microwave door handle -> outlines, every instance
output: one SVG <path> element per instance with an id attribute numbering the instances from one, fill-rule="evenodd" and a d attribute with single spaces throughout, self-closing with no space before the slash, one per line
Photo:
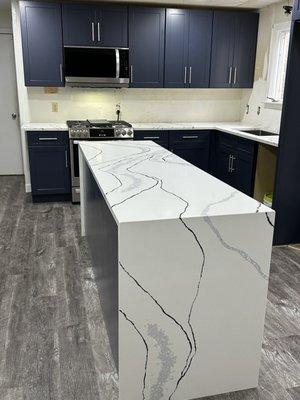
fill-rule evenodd
<path id="1" fill-rule="evenodd" d="M 119 49 L 115 49 L 116 61 L 116 78 L 120 78 L 120 56 Z"/>
<path id="2" fill-rule="evenodd" d="M 95 42 L 95 25 L 93 21 L 91 24 L 91 30 L 92 42 Z"/>
<path id="3" fill-rule="evenodd" d="M 100 25 L 100 20 L 97 24 L 97 34 L 98 42 L 102 41 L 101 40 Z"/>

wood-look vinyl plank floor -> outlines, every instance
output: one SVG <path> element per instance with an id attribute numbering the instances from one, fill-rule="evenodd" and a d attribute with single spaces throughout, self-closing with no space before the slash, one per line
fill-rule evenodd
<path id="1" fill-rule="evenodd" d="M 85 239 L 80 237 L 80 208 L 69 203 L 32 204 L 30 197 L 25 194 L 23 176 L 1 176 L 0 181 L 0 400 L 118 400 L 117 377 L 104 325 L 98 292 L 94 279 L 89 253 Z M 273 250 L 259 388 L 216 396 L 205 397 L 205 400 L 300 400 L 300 250 L 293 246 L 273 248 Z"/>

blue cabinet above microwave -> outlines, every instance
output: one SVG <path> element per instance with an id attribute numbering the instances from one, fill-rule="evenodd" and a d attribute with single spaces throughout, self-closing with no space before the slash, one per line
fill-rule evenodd
<path id="1" fill-rule="evenodd" d="M 63 37 L 63 44 L 69 46 L 86 46 L 109 47 L 128 47 L 128 7 L 119 5 L 103 4 L 98 5 L 66 3 L 62 5 Z"/>

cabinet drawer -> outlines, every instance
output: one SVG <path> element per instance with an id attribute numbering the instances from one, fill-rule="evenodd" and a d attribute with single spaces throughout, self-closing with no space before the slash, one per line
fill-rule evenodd
<path id="1" fill-rule="evenodd" d="M 185 143 L 196 142 L 200 142 L 207 141 L 208 137 L 209 137 L 210 133 L 209 131 L 202 131 L 187 130 L 183 131 L 170 131 L 170 144 L 172 144 L 178 142 Z"/>
<path id="2" fill-rule="evenodd" d="M 60 146 L 64 145 L 64 146 L 68 145 L 68 139 L 69 141 L 68 132 L 66 131 L 27 131 L 27 138 L 28 146 L 38 146 L 40 145 L 45 146 L 49 145 L 54 146 Z"/>
<path id="3" fill-rule="evenodd" d="M 241 138 L 237 138 L 237 143 L 236 147 L 238 151 L 239 150 L 243 151 L 252 155 L 254 153 L 256 146 L 256 142 L 247 139 Z"/>
<path id="4" fill-rule="evenodd" d="M 168 141 L 169 136 L 169 132 L 167 131 L 152 131 L 148 130 L 150 131 L 135 131 L 134 134 L 135 140 L 150 140 L 157 141 L 159 140 Z"/>
<path id="5" fill-rule="evenodd" d="M 255 150 L 256 142 L 236 136 L 224 133 L 225 134 L 221 133 L 220 135 L 219 133 L 219 143 L 221 147 L 229 148 L 233 149 L 237 151 L 241 151 L 253 155 Z"/>
<path id="6" fill-rule="evenodd" d="M 228 147 L 233 148 L 237 147 L 236 146 L 236 143 L 237 141 L 235 136 L 227 134 L 220 133 L 218 136 L 218 138 L 220 146 L 224 146 L 228 148 Z"/>
<path id="7" fill-rule="evenodd" d="M 169 132 L 167 131 L 152 131 L 148 130 L 150 131 L 135 131 L 134 134 L 134 140 L 149 140 L 153 141 L 163 147 L 167 149 L 169 148 Z"/>

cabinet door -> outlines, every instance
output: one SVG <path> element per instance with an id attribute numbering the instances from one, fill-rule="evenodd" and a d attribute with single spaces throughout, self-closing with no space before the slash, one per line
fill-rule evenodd
<path id="1" fill-rule="evenodd" d="M 218 143 L 217 146 L 216 157 L 217 155 L 216 166 L 216 177 L 225 183 L 229 184 L 229 185 L 234 187 L 234 183 L 235 177 L 231 169 L 231 164 L 233 155 L 233 151 L 230 147 L 224 146 L 223 146 Z"/>
<path id="2" fill-rule="evenodd" d="M 29 148 L 29 156 L 32 193 L 33 195 L 56 194 L 61 194 L 70 193 L 70 185 L 69 162 L 68 149 L 64 146 L 33 146 Z"/>
<path id="3" fill-rule="evenodd" d="M 234 177 L 234 187 L 249 196 L 253 195 L 254 178 L 255 170 L 255 163 L 256 157 L 250 154 L 243 152 L 236 152 L 233 156 L 232 165 Z"/>
<path id="4" fill-rule="evenodd" d="M 129 37 L 131 80 L 131 87 L 163 87 L 164 46 L 165 18 L 165 8 L 139 7 L 130 7 L 129 12 Z"/>
<path id="5" fill-rule="evenodd" d="M 170 131 L 170 148 L 172 152 L 187 161 L 199 168 L 207 172 L 209 171 L 210 138 L 210 133 L 205 131 Z"/>
<path id="6" fill-rule="evenodd" d="M 223 11 L 214 11 L 213 33 L 212 48 L 211 66 L 210 87 L 219 88 L 226 88 L 231 87 L 233 76 L 233 63 L 234 47 L 235 25 L 235 19 L 236 13 Z"/>
<path id="7" fill-rule="evenodd" d="M 134 136 L 134 140 L 149 140 L 153 141 L 163 147 L 167 149 L 169 148 L 169 131 L 152 131 L 148 130 L 146 131 L 135 131 Z"/>
<path id="8" fill-rule="evenodd" d="M 189 10 L 179 9 L 167 9 L 166 18 L 165 60 L 165 80 L 164 85 L 165 87 L 180 88 L 187 86 L 188 78 L 188 45 L 189 23 Z"/>
<path id="9" fill-rule="evenodd" d="M 25 86 L 63 86 L 62 65 L 63 61 L 62 48 L 61 4 L 57 3 L 37 2 L 25 1 L 20 3 L 22 39 L 25 81 Z"/>
<path id="10" fill-rule="evenodd" d="M 242 12 L 237 14 L 236 19 L 236 35 L 233 65 L 233 77 L 232 86 L 236 88 L 249 88 L 253 87 L 256 53 L 258 22 L 259 15 L 256 13 L 246 13 Z"/>
<path id="11" fill-rule="evenodd" d="M 81 46 L 89 46 L 96 45 L 97 35 L 96 28 L 97 30 L 96 21 L 96 10 L 94 6 L 81 4 L 67 3 L 63 5 L 62 19 L 63 21 L 63 35 L 64 45 Z"/>
<path id="12" fill-rule="evenodd" d="M 294 4 L 293 11 L 292 19 L 295 20 L 299 20 L 300 18 L 300 0 L 295 0 Z"/>
<path id="13" fill-rule="evenodd" d="M 98 8 L 96 26 L 96 38 L 98 46 L 111 47 L 128 47 L 128 7 L 126 6 L 104 5 L 100 8 Z"/>
<path id="14" fill-rule="evenodd" d="M 189 49 L 188 64 L 189 68 L 188 73 L 188 81 L 189 87 L 196 88 L 204 88 L 209 86 L 209 80 L 211 57 L 212 28 L 213 18 L 213 11 L 192 10 L 190 11 L 189 30 L 189 39 L 188 43 Z"/>

